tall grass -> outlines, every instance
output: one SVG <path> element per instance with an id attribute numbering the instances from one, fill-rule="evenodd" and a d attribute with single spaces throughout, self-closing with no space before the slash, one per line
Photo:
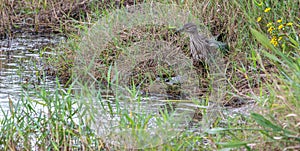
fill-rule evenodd
<path id="1" fill-rule="evenodd" d="M 277 75 L 273 75 L 276 79 L 272 85 L 274 87 L 271 91 L 270 96 L 270 104 L 268 104 L 270 111 L 267 117 L 256 113 L 254 113 L 250 116 L 264 129 L 260 132 L 267 137 L 271 142 L 275 142 L 281 145 L 284 144 L 285 148 L 283 149 L 295 149 L 300 147 L 295 144 L 299 144 L 300 140 L 299 133 L 299 125 L 300 119 L 299 110 L 300 104 L 299 100 L 300 80 L 299 82 L 300 66 L 299 59 L 300 57 L 299 36 L 296 34 L 287 35 L 286 42 L 290 44 L 292 49 L 288 50 L 289 54 L 283 51 L 282 47 L 274 47 L 270 42 L 266 35 L 261 33 L 254 29 L 250 29 L 252 33 L 259 42 L 266 48 L 272 52 L 262 50 L 262 54 L 275 63 L 278 67 L 281 73 Z"/>
<path id="2" fill-rule="evenodd" d="M 91 150 L 99 148 L 103 148 L 101 140 L 98 140 L 89 127 L 83 123 L 82 117 L 79 111 L 81 110 L 77 100 L 73 97 L 71 92 L 72 86 L 67 90 L 62 89 L 58 84 L 58 87 L 52 91 L 46 90 L 42 88 L 41 89 L 37 89 L 35 95 L 29 95 L 25 91 L 19 100 L 20 101 L 14 102 L 9 98 L 10 108 L 10 112 L 5 112 L 1 107 L 4 117 L 1 121 L 0 148 L 2 150 L 71 150 L 77 149 L 81 150 L 85 148 Z"/>
<path id="3" fill-rule="evenodd" d="M 299 56 L 300 52 L 299 25 L 299 2 L 295 0 L 279 1 L 252 1 L 236 0 L 232 1 L 204 0 L 200 1 L 178 1 L 183 9 L 190 8 L 191 12 L 202 20 L 210 28 L 214 35 L 225 33 L 224 41 L 230 44 L 231 51 L 228 57 L 232 60 L 233 70 L 242 73 L 244 77 L 248 77 L 247 82 L 251 84 L 251 79 L 258 79 L 262 74 L 267 77 L 266 81 L 259 81 L 258 93 L 250 93 L 244 94 L 258 102 L 250 115 L 242 114 L 229 115 L 213 124 L 212 128 L 204 133 L 197 133 L 186 130 L 163 144 L 149 147 L 148 150 L 190 150 L 194 149 L 213 150 L 221 149 L 272 150 L 298 150 L 300 141 L 299 133 L 300 114 L 300 65 Z M 92 112 L 98 108 L 85 108 L 83 103 L 72 94 L 72 83 L 66 91 L 58 85 L 57 89 L 52 92 L 41 89 L 36 90 L 36 95 L 30 96 L 25 93 L 18 102 L 14 103 L 9 98 L 10 108 L 9 113 L 2 111 L 5 117 L 0 120 L 0 150 L 7 150 L 69 150 L 82 149 L 91 150 L 110 149 L 117 146 L 108 144 L 96 135 L 87 118 L 94 118 L 84 116 L 88 112 Z M 98 102 L 111 116 L 117 115 L 121 117 L 120 128 L 135 128 L 144 129 L 151 117 L 145 114 L 133 116 L 131 110 L 121 110 L 117 100 L 117 111 L 114 111 L 111 102 Z M 61 49 L 71 57 L 61 57 L 59 63 L 63 62 L 60 67 L 62 72 L 67 67 L 72 67 L 73 52 L 78 48 L 77 41 L 73 41 L 68 48 Z M 95 5 L 88 16 L 82 15 L 82 22 L 93 23 L 100 15 L 110 10 L 100 10 Z M 96 93 L 100 101 L 104 99 L 100 92 L 91 92 L 87 88 L 85 93 Z M 139 101 L 137 90 L 131 89 L 131 96 Z M 80 24 L 80 29 L 86 29 L 89 24 Z M 107 80 L 111 87 L 113 84 L 108 73 Z M 239 83 L 238 77 L 234 77 L 231 82 Z M 267 66 L 272 66 L 276 72 L 271 71 Z M 275 29 L 270 31 L 270 21 Z M 280 24 L 285 24 L 283 29 L 279 29 Z M 173 1 L 162 1 L 166 3 L 173 3 Z M 168 119 L 168 113 L 162 115 Z M 36 6 L 45 7 L 44 3 Z M 87 103 L 95 98 L 88 98 Z M 293 22 L 292 26 L 286 25 Z M 278 37 L 283 37 L 279 42 Z M 272 10 L 266 11 L 267 7 Z M 238 93 L 236 90 L 231 93 Z M 277 40 L 273 41 L 275 36 Z"/>
<path id="4" fill-rule="evenodd" d="M 46 0 L 24 0 L 18 1 L 2 0 L 0 6 L 1 19 L 0 22 L 0 36 L 12 36 L 17 31 L 21 30 L 25 32 L 46 32 L 55 33 L 59 32 L 62 33 L 79 32 L 83 28 L 89 26 L 94 22 L 99 19 L 102 13 L 108 8 L 116 8 L 114 1 L 95 1 L 73 0 L 68 0 L 64 1 L 56 0 L 52 1 Z"/>

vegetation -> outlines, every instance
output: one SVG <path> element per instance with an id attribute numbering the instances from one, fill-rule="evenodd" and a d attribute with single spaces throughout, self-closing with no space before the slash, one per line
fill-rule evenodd
<path id="1" fill-rule="evenodd" d="M 24 0 L 20 1 L 2 0 L 0 5 L 1 19 L 0 30 L 1 34 L 0 37 L 12 35 L 16 32 L 48 32 L 53 33 L 59 32 L 68 33 L 72 32 L 75 33 L 82 29 L 90 26 L 93 22 L 97 21 L 108 8 L 117 8 L 121 6 L 130 5 L 134 4 L 136 2 L 126 1 L 119 1 L 119 3 L 109 0 L 101 1 L 91 0 L 93 1 L 75 0 L 68 0 L 64 1 L 56 0 L 52 1 L 46 0 L 43 1 L 39 0 Z"/>
<path id="2" fill-rule="evenodd" d="M 255 109 L 250 115 L 244 114 L 235 114 L 231 116 L 225 116 L 226 120 L 216 120 L 210 129 L 200 133 L 192 132 L 188 130 L 174 134 L 172 138 L 157 139 L 153 138 L 149 141 L 140 140 L 139 134 L 148 135 L 143 131 L 135 135 L 125 136 L 130 133 L 124 132 L 125 137 L 134 137 L 140 145 L 139 149 L 156 150 L 190 150 L 194 149 L 205 150 L 229 149 L 264 150 L 300 150 L 300 135 L 300 56 L 300 25 L 299 10 L 300 4 L 297 0 L 277 1 L 270 0 L 262 1 L 235 0 L 231 1 L 208 0 L 196 1 L 181 1 L 157 0 L 166 4 L 177 4 L 184 10 L 188 10 L 205 24 L 214 35 L 221 35 L 219 40 L 229 43 L 231 51 L 227 54 L 227 58 L 230 62 L 232 76 L 228 79 L 233 83 L 229 91 L 232 96 L 241 95 L 255 101 Z M 83 85 L 79 95 L 76 91 L 74 82 L 81 80 L 72 74 L 76 56 L 82 42 L 81 36 L 86 34 L 90 26 L 103 17 L 109 18 L 110 12 L 114 11 L 117 6 L 133 5 L 135 3 L 144 3 L 152 1 L 120 1 L 120 4 L 108 1 L 103 2 L 93 1 L 67 1 L 63 3 L 59 1 L 32 1 L 16 2 L 7 0 L 0 4 L 0 11 L 3 17 L 1 31 L 10 30 L 11 34 L 17 28 L 21 27 L 19 23 L 25 20 L 25 26 L 33 27 L 34 31 L 46 32 L 46 28 L 56 32 L 67 32 L 69 37 L 68 43 L 53 49 L 63 52 L 61 56 L 46 60 L 57 69 L 54 74 L 58 76 L 57 82 L 58 86 L 54 91 L 48 91 L 41 87 L 37 87 L 35 95 L 24 93 L 23 97 L 16 103 L 9 99 L 10 110 L 6 113 L 1 107 L 4 118 L 0 119 L 0 150 L 90 150 L 129 149 L 136 149 L 131 146 L 123 146 L 106 140 L 122 140 L 115 136 L 104 138 L 97 136 L 97 130 L 92 129 L 92 123 L 104 115 L 94 114 L 101 106 L 105 109 L 106 117 L 121 117 L 119 129 L 145 129 L 151 118 L 156 118 L 156 115 L 149 115 L 143 112 L 142 107 L 140 112 L 133 112 L 129 109 L 122 109 L 120 98 L 115 97 L 113 104 L 108 96 L 104 96 L 101 89 L 89 89 L 89 85 Z M 156 122 L 161 132 L 166 131 L 164 136 L 171 135 L 171 127 L 161 124 L 168 120 L 174 120 L 165 110 L 161 110 L 160 114 L 162 118 L 157 118 Z M 111 77 L 113 70 L 111 64 L 106 63 L 105 72 L 101 71 L 105 87 L 118 87 L 117 83 L 113 83 Z M 134 83 L 129 91 L 131 101 L 142 102 Z M 121 43 L 131 38 L 121 41 L 114 41 L 111 47 L 122 48 L 126 43 Z M 53 14 L 62 14 L 50 20 L 46 19 Z M 68 87 L 62 89 L 60 82 L 67 83 Z M 224 105 L 232 106 L 230 101 L 224 101 Z M 244 81 L 247 88 L 239 89 Z M 186 44 L 187 40 L 181 39 L 180 44 Z M 105 95 L 114 94 L 119 92 L 106 92 Z M 97 100 L 99 104 L 94 104 L 95 95 Z M 33 22 L 31 24 L 27 23 L 27 19 Z M 182 49 L 190 49 L 184 45 Z M 108 119 L 104 119 L 99 122 L 104 122 Z M 145 146 L 148 142 L 152 145 Z M 96 77 L 97 73 L 91 73 Z M 157 32 L 166 31 L 162 29 Z"/>

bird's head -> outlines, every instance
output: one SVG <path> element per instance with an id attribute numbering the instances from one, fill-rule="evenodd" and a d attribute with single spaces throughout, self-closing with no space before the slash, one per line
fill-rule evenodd
<path id="1" fill-rule="evenodd" d="M 176 31 L 179 32 L 184 32 L 192 34 L 194 34 L 198 32 L 197 27 L 194 23 L 188 23 L 186 24 L 181 28 Z"/>

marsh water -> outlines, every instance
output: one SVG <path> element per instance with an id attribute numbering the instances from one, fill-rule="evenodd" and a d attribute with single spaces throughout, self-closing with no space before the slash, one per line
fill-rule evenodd
<path id="1" fill-rule="evenodd" d="M 45 70 L 45 66 L 42 60 L 47 56 L 51 55 L 55 55 L 46 48 L 57 44 L 65 40 L 65 37 L 60 35 L 46 34 L 39 34 L 19 33 L 10 38 L 5 38 L 0 40 L 0 105 L 2 109 L 6 112 L 8 112 L 9 100 L 17 101 L 21 95 L 25 93 L 27 94 L 34 93 L 33 88 L 37 86 L 41 86 L 47 88 L 45 89 L 50 89 L 56 86 L 56 81 L 54 77 L 45 75 L 43 71 Z M 0 116 L 3 116 L 1 111 Z"/>

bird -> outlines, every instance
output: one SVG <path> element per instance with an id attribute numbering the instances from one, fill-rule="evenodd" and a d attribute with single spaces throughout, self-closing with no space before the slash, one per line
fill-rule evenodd
<path id="1" fill-rule="evenodd" d="M 207 73 L 210 75 L 209 79 L 212 88 L 210 94 L 209 98 L 209 102 L 215 102 L 215 105 L 211 106 L 210 109 L 214 109 L 206 114 L 204 122 L 208 122 L 205 125 L 209 127 L 212 120 L 220 111 L 217 111 L 220 109 L 219 104 L 224 100 L 226 93 L 226 85 L 227 85 L 225 72 L 226 66 L 223 56 L 224 52 L 228 52 L 228 47 L 225 43 L 218 41 L 213 38 L 209 38 L 203 34 L 199 33 L 196 24 L 192 23 L 187 23 L 181 28 L 176 31 L 179 32 L 184 32 L 188 34 L 190 39 L 190 55 L 193 61 L 194 67 L 196 62 L 196 65 L 202 65 L 195 67 L 202 68 L 202 76 L 208 76 L 204 74 Z M 203 83 L 200 78 L 199 84 Z M 201 64 L 197 63 L 198 62 L 203 63 Z M 204 70 L 203 68 L 204 64 Z M 199 69 L 196 70 L 199 71 Z"/>
<path id="2" fill-rule="evenodd" d="M 202 76 L 202 77 L 206 78 L 209 76 L 214 76 L 213 78 L 216 80 L 213 84 L 214 86 L 218 85 L 217 83 L 218 79 L 221 79 L 225 77 L 224 72 L 225 66 L 225 62 L 223 58 L 223 54 L 225 54 L 229 52 L 228 47 L 228 45 L 222 42 L 218 41 L 213 38 L 209 38 L 203 34 L 199 33 L 196 24 L 189 22 L 191 23 L 185 23 L 183 27 L 177 30 L 176 32 L 184 32 L 188 34 L 190 39 L 190 55 L 192 58 L 193 63 L 194 67 L 196 67 L 197 74 Z M 206 87 L 207 83 L 206 85 L 205 79 L 199 78 L 199 82 L 200 86 L 202 86 Z"/>
<path id="3" fill-rule="evenodd" d="M 208 37 L 204 35 L 199 33 L 197 28 L 196 24 L 192 23 L 187 23 L 181 28 L 176 31 L 179 32 L 184 32 L 188 33 L 190 40 L 190 52 L 193 60 L 196 61 L 203 61 L 207 63 L 208 59 L 212 56 L 215 55 L 214 49 L 220 50 L 223 54 L 224 53 L 228 52 L 228 45 L 222 42 L 216 40 L 212 38 L 208 38 Z"/>
<path id="4" fill-rule="evenodd" d="M 224 59 L 223 51 L 222 49 L 228 48 L 227 44 L 208 37 L 203 34 L 199 33 L 196 24 L 192 23 L 187 23 L 181 28 L 176 31 L 179 32 L 184 32 L 188 34 L 190 38 L 190 54 L 192 58 L 194 67 L 195 66 L 198 73 L 202 74 L 203 77 L 208 78 L 211 84 L 213 92 L 211 92 L 211 100 L 218 101 L 223 99 L 226 88 L 226 77 L 225 73 L 226 67 L 226 63 Z M 206 84 L 203 85 L 204 81 L 200 77 L 199 82 L 200 86 L 206 87 Z"/>

